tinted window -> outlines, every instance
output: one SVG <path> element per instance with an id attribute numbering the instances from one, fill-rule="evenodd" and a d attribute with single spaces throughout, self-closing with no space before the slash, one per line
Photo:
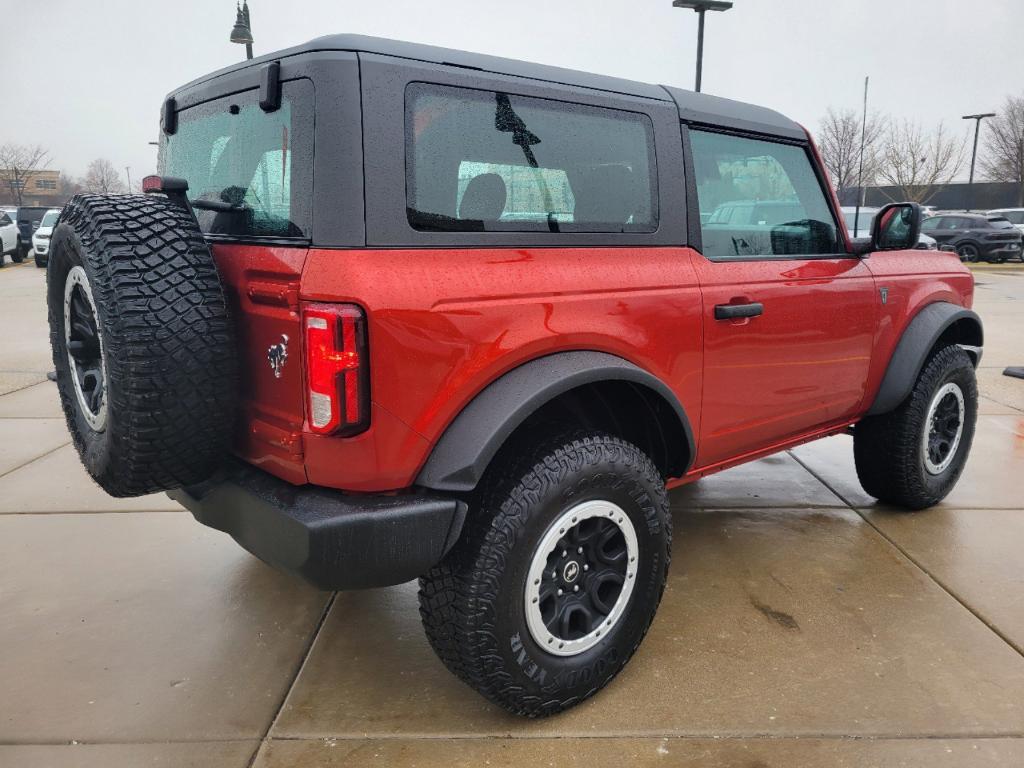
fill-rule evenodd
<path id="1" fill-rule="evenodd" d="M 993 217 L 988 219 L 989 227 L 997 229 L 1010 229 L 1014 228 L 1013 226 L 1007 218 L 999 217 Z"/>
<path id="2" fill-rule="evenodd" d="M 283 237 L 308 237 L 310 228 L 310 202 L 312 191 L 312 87 L 307 80 L 284 82 L 280 109 L 265 113 L 259 106 L 257 92 L 251 91 L 208 102 L 179 112 L 177 133 L 163 137 L 161 151 L 161 172 L 168 176 L 186 178 L 190 196 L 202 229 L 205 233 L 235 236 Z"/>
<path id="3" fill-rule="evenodd" d="M 656 230 L 658 218 L 651 119 L 641 114 L 494 92 L 413 83 L 406 92 L 406 161 L 408 218 L 413 227 L 424 230 L 610 232 L 648 232 Z"/>
<path id="4" fill-rule="evenodd" d="M 691 141 L 701 217 L 704 255 L 713 258 L 735 258 L 771 255 L 813 255 L 836 254 L 839 250 L 836 223 L 808 155 L 803 147 L 692 129 Z M 719 212 L 720 208 L 731 209 L 727 216 Z"/>
<path id="5" fill-rule="evenodd" d="M 922 231 L 933 231 L 942 228 L 942 222 L 944 221 L 944 217 L 937 216 L 933 216 L 923 221 L 922 226 Z"/>
<path id="6" fill-rule="evenodd" d="M 968 218 L 956 216 L 952 216 L 948 217 L 944 217 L 943 229 L 956 230 L 962 230 L 971 228 L 975 224 L 974 220 Z"/>
<path id="7" fill-rule="evenodd" d="M 0 227 L 11 225 L 12 221 L 5 212 L 4 214 L 0 214 Z"/>

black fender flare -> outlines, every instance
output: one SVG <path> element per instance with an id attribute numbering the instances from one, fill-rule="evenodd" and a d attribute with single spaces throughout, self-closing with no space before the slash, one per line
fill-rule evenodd
<path id="1" fill-rule="evenodd" d="M 972 347 L 972 358 L 976 368 L 980 361 L 983 338 L 983 327 L 979 316 L 971 310 L 948 302 L 936 302 L 927 305 L 915 315 L 903 332 L 890 360 L 878 391 L 867 415 L 876 415 L 891 412 L 909 395 L 929 353 L 943 334 L 956 323 L 963 323 L 971 329 L 972 334 L 965 343 Z"/>
<path id="2" fill-rule="evenodd" d="M 571 351 L 551 354 L 520 365 L 492 382 L 472 399 L 449 425 L 433 448 L 415 482 L 418 486 L 436 490 L 466 492 L 475 488 L 489 463 L 513 431 L 539 408 L 556 397 L 580 386 L 602 381 L 625 381 L 650 388 L 669 404 L 679 420 L 679 428 L 687 441 L 688 455 L 687 470 L 695 455 L 694 439 L 689 420 L 679 400 L 668 386 L 654 375 L 620 357 L 598 351 Z"/>

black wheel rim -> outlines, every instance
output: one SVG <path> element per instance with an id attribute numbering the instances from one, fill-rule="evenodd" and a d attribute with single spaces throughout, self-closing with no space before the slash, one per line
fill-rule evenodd
<path id="1" fill-rule="evenodd" d="M 582 652 L 599 642 L 623 615 L 633 588 L 639 547 L 634 527 L 621 507 L 605 500 L 582 503 L 564 513 L 549 530 L 535 552 L 528 578 L 526 604 L 530 632 L 540 646 L 557 655 L 571 655 Z"/>
<path id="2" fill-rule="evenodd" d="M 106 384 L 103 348 L 91 291 L 83 269 L 76 265 L 68 274 L 65 290 L 65 339 L 72 382 L 79 405 L 89 426 L 98 432 L 105 426 L 106 406 Z"/>
<path id="3" fill-rule="evenodd" d="M 962 437 L 965 417 L 965 407 L 963 393 L 957 384 L 951 382 L 942 386 L 935 394 L 929 408 L 923 444 L 925 464 L 926 469 L 932 474 L 938 474 L 946 470 L 952 462 Z"/>

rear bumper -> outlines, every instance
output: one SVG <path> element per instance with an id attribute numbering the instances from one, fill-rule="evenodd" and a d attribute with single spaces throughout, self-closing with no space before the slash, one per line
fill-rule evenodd
<path id="1" fill-rule="evenodd" d="M 457 539 L 465 517 L 466 504 L 453 498 L 437 494 L 412 492 L 398 495 L 352 495 L 315 486 L 293 486 L 246 464 L 233 463 L 219 476 L 203 484 L 169 492 L 169 496 L 187 508 L 199 522 L 230 534 L 239 544 L 266 563 L 301 576 L 321 589 L 353 589 L 394 585 L 417 577 L 441 560 Z"/>
<path id="2" fill-rule="evenodd" d="M 982 257 L 999 257 L 1014 258 L 1019 256 L 1022 251 L 1022 246 L 1020 241 L 1004 241 L 983 244 Z"/>

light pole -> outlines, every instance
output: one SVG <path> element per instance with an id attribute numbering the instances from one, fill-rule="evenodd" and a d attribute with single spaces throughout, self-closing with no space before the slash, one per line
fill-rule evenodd
<path id="1" fill-rule="evenodd" d="M 245 44 L 246 48 L 247 59 L 253 59 L 253 54 L 252 45 L 254 41 L 251 29 L 251 24 L 247 0 L 243 0 L 242 6 L 238 6 L 236 1 L 236 21 L 230 35 L 230 41 L 234 43 Z"/>
<path id="2" fill-rule="evenodd" d="M 724 12 L 732 8 L 734 2 L 728 2 L 724 0 L 673 0 L 673 7 L 690 9 L 699 14 L 696 65 L 695 92 L 701 92 L 703 48 L 705 11 L 712 11 Z"/>
<path id="3" fill-rule="evenodd" d="M 132 189 L 130 171 L 130 166 L 126 166 L 126 171 L 128 186 L 128 194 L 132 194 Z"/>
<path id="4" fill-rule="evenodd" d="M 969 178 L 968 201 L 967 211 L 971 211 L 971 205 L 973 202 L 973 185 L 977 148 L 981 121 L 986 118 L 994 117 L 997 113 L 982 113 L 963 116 L 961 117 L 966 120 L 972 119 L 976 121 L 971 161 Z"/>

